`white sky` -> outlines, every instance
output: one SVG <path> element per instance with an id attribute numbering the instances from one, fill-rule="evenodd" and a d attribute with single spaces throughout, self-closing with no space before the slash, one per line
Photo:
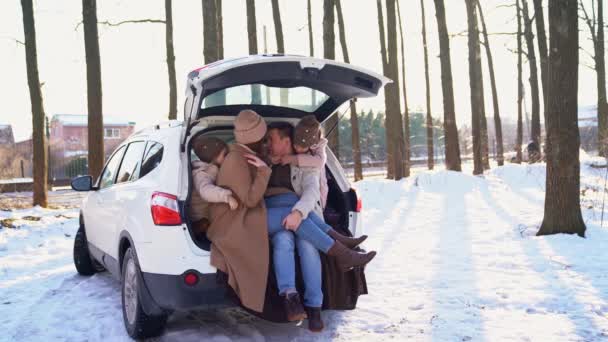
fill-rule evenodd
<path id="1" fill-rule="evenodd" d="M 102 75 L 104 115 L 123 117 L 136 122 L 139 127 L 165 120 L 168 110 L 168 89 L 164 29 L 163 24 L 131 24 L 118 27 L 99 26 Z M 82 19 L 81 1 L 55 0 L 34 0 L 40 78 L 43 85 L 44 103 L 46 114 L 86 114 L 86 76 L 83 31 L 74 29 Z M 12 124 L 16 139 L 23 140 L 31 135 L 31 111 L 27 84 L 24 48 L 12 39 L 23 40 L 22 14 L 19 0 L 2 0 L 0 5 L 0 123 Z M 200 0 L 173 0 L 174 40 L 178 86 L 178 119 L 182 116 L 184 86 L 187 73 L 203 64 L 202 11 Z M 381 66 L 376 4 L 374 0 L 342 0 L 351 63 L 382 73 Z M 421 30 L 420 2 L 416 0 L 400 0 L 406 38 L 406 72 L 409 107 L 414 110 L 425 108 L 425 93 Z M 515 36 L 491 36 L 490 40 L 493 50 L 500 101 L 501 114 L 506 121 L 516 118 L 516 55 L 508 50 L 516 47 Z M 309 49 L 305 0 L 279 0 L 287 53 L 308 55 Z M 98 21 L 115 21 L 148 18 L 164 19 L 164 0 L 98 0 Z M 245 0 L 223 0 L 224 40 L 225 58 L 248 54 Z M 470 122 L 467 37 L 451 38 L 451 51 L 457 119 L 459 125 Z M 442 117 L 442 99 L 435 14 L 433 0 L 425 0 L 433 116 Z M 515 1 L 481 0 L 489 32 L 512 32 L 516 30 L 515 9 L 510 7 L 496 7 Z M 270 0 L 256 0 L 259 50 L 263 52 L 262 26 L 267 26 L 269 52 L 276 52 L 276 47 Z M 579 76 L 579 106 L 596 102 L 595 72 L 581 64 Z M 446 0 L 449 33 L 461 32 L 467 28 L 464 0 Z M 312 0 L 315 56 L 322 57 L 322 0 Z M 358 102 L 361 109 L 383 109 L 383 95 L 373 99 L 362 99 Z M 487 117 L 492 115 L 491 97 L 484 53 L 483 57 Z M 587 50 L 592 51 L 586 25 L 580 21 L 581 42 Z M 529 67 L 524 64 L 524 83 L 529 93 L 528 73 Z M 591 66 L 592 60 L 584 53 L 580 53 L 581 62 Z M 336 59 L 341 60 L 340 44 L 336 41 Z"/>

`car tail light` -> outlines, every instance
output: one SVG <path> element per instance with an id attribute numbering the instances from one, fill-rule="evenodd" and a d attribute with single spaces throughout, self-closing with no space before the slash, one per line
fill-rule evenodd
<path id="1" fill-rule="evenodd" d="M 180 225 L 182 222 L 178 206 L 177 197 L 173 195 L 160 192 L 154 192 L 152 196 L 151 207 L 152 217 L 155 225 L 168 226 Z"/>
<path id="2" fill-rule="evenodd" d="M 185 273 L 183 279 L 184 279 L 184 283 L 189 286 L 193 286 L 197 284 L 199 280 L 199 276 L 194 272 L 190 272 Z"/>
<path id="3" fill-rule="evenodd" d="M 360 196 L 358 196 L 357 191 L 353 188 L 351 188 L 351 192 L 352 191 L 354 195 L 357 200 L 356 201 L 356 206 L 355 211 L 357 212 L 361 212 L 362 208 L 362 200 Z"/>

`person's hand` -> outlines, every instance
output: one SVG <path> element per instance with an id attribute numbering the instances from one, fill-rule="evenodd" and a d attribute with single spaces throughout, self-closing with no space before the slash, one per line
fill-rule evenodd
<path id="1" fill-rule="evenodd" d="M 281 157 L 281 165 L 289 165 L 287 164 L 297 165 L 297 157 L 294 155 L 289 155 L 289 154 Z"/>
<path id="2" fill-rule="evenodd" d="M 284 229 L 290 230 L 295 232 L 299 227 L 302 221 L 302 214 L 297 210 L 293 210 L 288 216 L 283 219 L 282 225 L 286 228 Z"/>
<path id="3" fill-rule="evenodd" d="M 249 164 L 253 165 L 258 168 L 265 167 L 267 167 L 267 164 L 258 157 L 256 155 L 250 154 L 246 154 L 244 155 L 247 160 Z"/>
<path id="4" fill-rule="evenodd" d="M 235 197 L 231 195 L 231 196 L 228 197 L 228 204 L 230 208 L 230 210 L 234 210 L 238 208 L 238 202 L 235 198 Z"/>

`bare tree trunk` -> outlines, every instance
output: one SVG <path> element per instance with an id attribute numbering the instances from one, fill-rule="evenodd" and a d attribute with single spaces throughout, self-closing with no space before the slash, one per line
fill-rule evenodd
<path id="1" fill-rule="evenodd" d="M 597 0 L 597 41 L 595 55 L 595 69 L 597 72 L 597 87 L 598 128 L 599 150 L 601 157 L 608 157 L 608 103 L 606 103 L 606 61 L 604 55 L 604 0 Z"/>
<path id="2" fill-rule="evenodd" d="M 393 179 L 395 174 L 394 169 L 395 159 L 394 148 L 392 143 L 393 139 L 392 131 L 389 127 L 393 127 L 392 118 L 387 112 L 389 107 L 386 92 L 386 86 L 385 89 L 385 132 L 386 138 L 387 160 L 387 179 Z M 380 53 L 382 61 L 383 75 L 388 76 L 388 56 L 386 48 L 386 38 L 384 24 L 382 4 L 382 0 L 377 0 L 377 6 L 379 29 L 380 43 L 381 49 Z"/>
<path id="3" fill-rule="evenodd" d="M 523 128 L 522 113 L 523 90 L 522 69 L 522 56 L 523 52 L 522 47 L 522 36 L 521 13 L 521 9 L 520 0 L 516 0 L 517 21 L 518 25 L 517 37 L 518 65 L 517 63 L 518 85 L 518 93 L 517 106 L 518 110 L 517 125 L 516 144 L 515 148 L 516 152 L 516 163 L 521 163 L 522 161 Z"/>
<path id="4" fill-rule="evenodd" d="M 459 146 L 458 133 L 455 117 L 454 95 L 450 55 L 449 39 L 445 13 L 444 0 L 434 0 L 438 29 L 440 51 L 441 71 L 444 115 L 444 126 L 445 156 L 446 170 L 461 171 L 461 162 Z"/>
<path id="5" fill-rule="evenodd" d="M 44 132 L 45 120 L 45 116 L 38 69 L 35 24 L 32 0 L 21 0 L 23 16 L 27 76 L 32 112 L 32 136 L 33 158 L 33 206 L 38 205 L 42 207 L 47 207 L 48 203 L 47 195 L 48 171 L 48 158 L 47 141 Z"/>
<path id="6" fill-rule="evenodd" d="M 482 26 L 482 30 L 484 38 L 484 43 L 488 66 L 489 71 L 492 95 L 493 103 L 494 119 L 496 142 L 496 152 L 498 165 L 502 166 L 504 163 L 502 128 L 499 107 L 493 60 L 486 26 L 482 8 L 479 0 L 477 0 L 477 6 Z"/>
<path id="7" fill-rule="evenodd" d="M 220 59 L 218 35 L 218 21 L 217 0 L 202 0 L 203 10 L 203 17 L 204 61 L 205 64 L 210 64 Z"/>
<path id="8" fill-rule="evenodd" d="M 83 21 L 85 50 L 87 73 L 87 92 L 88 114 L 88 161 L 89 173 L 94 177 L 99 176 L 103 168 L 104 160 L 104 151 L 102 97 L 101 69 L 97 25 L 96 4 L 96 0 L 83 0 Z"/>
<path id="9" fill-rule="evenodd" d="M 273 18 L 275 29 L 275 34 L 277 45 L 277 51 L 280 55 L 285 53 L 284 42 L 281 17 L 279 5 L 278 0 L 271 0 L 272 10 L 273 14 Z"/>
<path id="10" fill-rule="evenodd" d="M 409 113 L 408 108 L 406 79 L 405 64 L 405 44 L 403 31 L 401 18 L 399 2 L 397 0 L 396 4 L 397 12 L 397 17 L 399 24 L 401 55 L 402 88 L 403 96 L 404 100 L 403 121 L 404 129 L 403 133 L 404 137 L 404 162 L 403 160 L 404 177 L 410 177 L 410 156 L 411 152 L 410 141 L 410 134 Z"/>
<path id="11" fill-rule="evenodd" d="M 221 0 L 202 0 L 203 8 L 203 17 L 204 59 L 204 64 L 209 64 L 219 60 L 223 59 L 223 36 L 221 8 Z M 208 104 L 221 105 L 225 104 L 225 95 L 222 91 L 207 98 L 206 100 Z"/>
<path id="12" fill-rule="evenodd" d="M 216 0 L 216 11 L 217 19 L 218 53 L 218 59 L 220 60 L 224 59 L 223 28 L 222 4 L 222 0 Z"/>
<path id="13" fill-rule="evenodd" d="M 598 126 L 599 154 L 604 157 L 608 157 L 608 107 L 606 91 L 606 74 L 605 59 L 604 55 L 605 51 L 604 44 L 604 29 L 603 6 L 603 0 L 598 0 L 598 9 L 597 42 L 595 52 L 597 78 L 598 96 Z"/>
<path id="14" fill-rule="evenodd" d="M 481 144 L 482 158 L 483 170 L 490 170 L 489 157 L 489 144 L 486 113 L 485 107 L 484 88 L 485 90 L 484 84 L 482 68 L 481 61 L 480 43 L 478 37 L 478 47 L 477 49 L 479 53 L 478 57 L 480 65 L 479 68 L 480 69 L 479 86 L 482 93 L 480 105 L 480 134 Z M 479 34 L 476 36 L 479 37 Z"/>
<path id="15" fill-rule="evenodd" d="M 472 124 L 473 152 L 474 166 L 473 175 L 483 174 L 481 127 L 481 118 L 482 114 L 481 109 L 483 98 L 483 90 L 481 86 L 481 66 L 478 31 L 477 24 L 477 18 L 474 0 L 465 0 L 468 22 L 469 75 L 470 79 Z"/>
<path id="16" fill-rule="evenodd" d="M 354 164 L 354 181 L 363 180 L 359 134 L 359 127 L 355 100 L 351 100 L 350 105 L 350 116 L 353 158 Z M 340 42 L 345 63 L 350 63 L 348 49 L 345 34 L 345 27 L 341 4 L 341 0 L 335 0 L 336 11 L 338 18 L 339 34 Z"/>
<path id="17" fill-rule="evenodd" d="M 335 60 L 335 36 L 334 25 L 335 21 L 334 10 L 335 5 L 334 0 L 324 0 L 323 5 L 323 48 L 324 58 L 327 59 Z M 327 123 L 328 127 L 335 127 L 328 137 L 328 145 L 339 160 L 339 118 L 337 113 L 328 118 Z"/>
<path id="18" fill-rule="evenodd" d="M 284 40 L 280 10 L 278 0 L 271 0 L 272 10 L 273 14 L 273 18 L 275 29 L 275 34 L 277 45 L 277 53 L 281 54 L 285 54 Z M 287 89 L 280 89 L 280 104 L 283 106 L 287 106 L 289 102 Z"/>
<path id="19" fill-rule="evenodd" d="M 592 16 L 590 17 L 586 9 L 583 1 L 581 0 L 580 5 L 586 22 L 589 28 L 594 48 L 594 60 L 597 79 L 597 94 L 598 138 L 598 149 L 600 156 L 608 157 L 608 105 L 606 102 L 606 79 L 604 49 L 604 37 L 603 0 L 598 0 L 598 14 L 596 23 L 595 1 L 592 1 Z"/>
<path id="20" fill-rule="evenodd" d="M 314 56 L 314 49 L 313 34 L 312 21 L 312 17 L 311 0 L 307 0 L 307 17 L 308 23 L 309 43 L 309 54 L 311 57 Z"/>
<path id="21" fill-rule="evenodd" d="M 403 124 L 401 115 L 399 95 L 399 75 L 398 48 L 396 14 L 396 0 L 386 0 L 387 27 L 388 69 L 388 77 L 395 81 L 385 86 L 385 91 L 387 107 L 387 114 L 393 117 L 391 122 L 395 124 L 388 128 L 394 131 L 392 133 L 393 138 L 392 142 L 394 153 L 394 175 L 395 180 L 399 180 L 405 176 L 404 169 L 404 163 L 405 155 L 404 148 L 405 144 L 404 139 Z"/>
<path id="22" fill-rule="evenodd" d="M 580 168 L 579 153 L 580 141 L 577 114 L 578 98 L 578 50 L 579 46 L 577 4 L 577 0 L 551 0 L 549 4 L 549 24 L 550 40 L 549 71 L 548 80 L 549 92 L 547 132 L 547 146 L 546 151 L 547 167 L 545 205 L 543 222 L 537 235 L 544 235 L 561 233 L 576 234 L 584 238 L 586 228 L 582 216 L 580 208 Z"/>
<path id="23" fill-rule="evenodd" d="M 249 54 L 254 55 L 258 54 L 257 33 L 256 17 L 255 6 L 255 0 L 246 0 L 247 22 L 248 40 Z M 252 95 L 252 104 L 261 104 L 261 90 L 259 85 L 251 85 Z"/>
<path id="24" fill-rule="evenodd" d="M 422 34 L 424 55 L 425 77 L 426 101 L 426 106 L 427 114 L 426 112 L 427 154 L 427 164 L 429 170 L 433 170 L 434 166 L 433 126 L 431 110 L 430 89 L 429 67 L 428 62 L 428 53 L 427 44 L 424 0 L 420 0 L 422 17 Z"/>
<path id="25" fill-rule="evenodd" d="M 169 112 L 168 116 L 169 120 L 173 120 L 177 119 L 177 91 L 176 78 L 175 59 L 173 41 L 173 32 L 172 9 L 172 0 L 165 0 L 165 14 L 166 44 L 167 64 L 169 80 Z"/>
<path id="26" fill-rule="evenodd" d="M 543 93 L 544 115 L 544 119 L 546 123 L 547 109 L 547 105 L 548 87 L 547 83 L 548 65 L 547 39 L 545 31 L 545 24 L 543 8 L 542 4 L 543 0 L 533 0 L 534 10 L 534 20 L 536 24 L 537 39 L 539 51 L 541 76 L 541 82 Z"/>
<path id="27" fill-rule="evenodd" d="M 524 34 L 526 41 L 528 54 L 527 52 L 530 68 L 530 80 L 532 107 L 531 130 L 531 139 L 536 145 L 540 147 L 540 100 L 538 80 L 538 75 L 533 33 L 532 30 L 532 23 L 528 11 L 528 5 L 526 0 L 522 0 L 522 5 L 524 24 Z"/>
<path id="28" fill-rule="evenodd" d="M 307 19 L 308 23 L 309 43 L 309 56 L 313 57 L 314 55 L 314 44 L 313 37 L 312 16 L 311 1 L 309 0 L 307 2 Z M 317 101 L 316 98 L 316 91 L 312 90 L 311 91 L 311 101 L 313 106 L 315 106 Z"/>
<path id="29" fill-rule="evenodd" d="M 249 54 L 254 55 L 258 53 L 257 36 L 256 14 L 255 9 L 255 0 L 246 0 L 247 22 L 248 40 Z"/>

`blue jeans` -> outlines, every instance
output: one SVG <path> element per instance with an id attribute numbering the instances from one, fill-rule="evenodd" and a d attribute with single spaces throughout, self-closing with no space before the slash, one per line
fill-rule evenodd
<path id="1" fill-rule="evenodd" d="M 334 240 L 326 233 L 332 228 L 327 224 L 316 214 L 311 212 L 306 219 L 302 220 L 301 224 L 295 232 L 298 237 L 311 243 L 319 250 L 325 253 L 333 246 Z M 282 224 L 283 219 L 290 214 L 294 205 L 298 202 L 299 198 L 295 193 L 286 193 L 265 198 L 265 202 L 267 209 L 267 218 L 269 234 L 271 236 L 280 231 L 285 229 Z"/>
<path id="2" fill-rule="evenodd" d="M 273 247 L 273 260 L 279 293 L 283 293 L 288 290 L 295 290 L 295 250 L 297 246 L 305 287 L 304 304 L 310 307 L 321 307 L 323 301 L 321 264 L 318 250 L 327 251 L 334 242 L 325 232 L 332 227 L 326 224 L 316 214 L 312 213 L 302 223 L 295 233 L 282 227 L 282 220 L 290 213 L 293 206 L 299 199 L 296 194 L 290 193 L 266 198 L 268 228 Z M 317 226 L 316 222 L 322 223 Z"/>

